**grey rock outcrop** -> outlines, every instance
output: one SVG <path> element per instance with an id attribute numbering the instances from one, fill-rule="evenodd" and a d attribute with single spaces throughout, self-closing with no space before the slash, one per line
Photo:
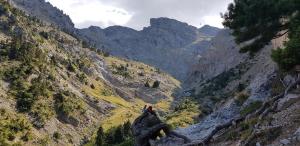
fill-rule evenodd
<path id="1" fill-rule="evenodd" d="M 9 0 L 14 6 L 22 10 L 28 14 L 28 15 L 33 16 L 47 23 L 52 24 L 56 26 L 69 33 L 75 33 L 76 30 L 72 21 L 69 16 L 63 13 L 64 12 L 60 10 L 53 6 L 48 2 L 45 2 L 45 0 Z"/>
<path id="2" fill-rule="evenodd" d="M 236 66 L 242 62 L 247 58 L 247 54 L 241 54 L 239 53 L 239 49 L 233 38 L 230 33 L 231 33 L 230 30 L 222 30 L 212 39 L 211 44 L 211 46 L 202 54 L 196 64 L 195 63 L 189 71 L 189 75 L 187 79 L 188 80 L 185 80 L 186 85 L 190 88 L 192 88 L 196 86 L 201 82 L 205 80 L 207 80 L 216 76 Z"/>
<path id="3" fill-rule="evenodd" d="M 298 94 L 289 94 L 287 95 L 279 101 L 278 105 L 277 109 L 278 107 L 278 110 L 282 110 L 286 108 L 287 108 L 294 103 L 298 102 L 300 99 L 300 95 Z"/>

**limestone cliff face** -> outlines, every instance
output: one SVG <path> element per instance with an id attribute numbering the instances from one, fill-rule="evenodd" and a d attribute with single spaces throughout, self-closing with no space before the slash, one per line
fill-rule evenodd
<path id="1" fill-rule="evenodd" d="M 217 34 L 215 38 L 212 39 L 211 44 L 207 51 L 203 53 L 199 59 L 196 64 L 194 64 L 190 70 L 189 75 L 189 76 L 185 82 L 190 87 L 194 87 L 192 86 L 197 85 L 201 82 L 208 79 L 212 78 L 236 66 L 246 59 L 248 55 L 244 54 L 240 54 L 239 51 L 238 45 L 234 42 L 234 38 L 230 35 L 230 30 L 222 30 Z"/>

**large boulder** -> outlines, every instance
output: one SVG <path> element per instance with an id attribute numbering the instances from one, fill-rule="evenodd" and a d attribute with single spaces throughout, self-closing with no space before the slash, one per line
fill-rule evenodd
<path id="1" fill-rule="evenodd" d="M 164 123 L 158 118 L 156 114 L 148 112 L 145 112 L 135 120 L 132 125 L 132 131 L 135 141 L 135 146 L 178 146 L 189 142 L 190 140 L 186 137 L 174 132 L 169 129 L 168 125 Z M 162 130 L 165 134 L 164 138 L 161 134 Z M 157 137 L 161 137 L 158 140 Z"/>

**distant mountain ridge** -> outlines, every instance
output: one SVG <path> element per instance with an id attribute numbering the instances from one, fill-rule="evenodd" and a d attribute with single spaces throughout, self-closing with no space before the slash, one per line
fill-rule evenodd
<path id="1" fill-rule="evenodd" d="M 195 27 L 173 19 L 165 18 L 152 18 L 150 21 L 150 27 L 145 27 L 142 31 L 137 31 L 133 29 L 119 26 L 114 26 L 103 29 L 94 26 L 84 29 L 78 31 L 80 38 L 99 48 L 112 54 L 113 55 L 143 62 L 157 67 L 168 72 L 177 78 L 183 80 L 185 79 L 189 69 L 199 58 L 197 56 L 209 48 L 211 44 L 210 41 L 217 32 L 212 26 L 210 31 L 208 25 L 205 30 L 199 30 Z"/>

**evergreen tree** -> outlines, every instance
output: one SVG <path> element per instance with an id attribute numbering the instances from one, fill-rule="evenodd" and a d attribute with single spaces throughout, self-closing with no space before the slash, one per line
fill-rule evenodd
<path id="1" fill-rule="evenodd" d="M 114 142 L 117 143 L 122 143 L 125 139 L 123 130 L 123 126 L 122 125 L 117 127 L 115 132 L 114 135 Z"/>
<path id="2" fill-rule="evenodd" d="M 105 139 L 104 132 L 102 126 L 100 127 L 99 128 L 97 132 L 96 143 L 97 146 L 104 146 Z"/>
<path id="3" fill-rule="evenodd" d="M 150 87 L 150 85 L 148 81 L 147 81 L 144 86 L 148 88 Z"/>
<path id="4" fill-rule="evenodd" d="M 284 69 L 288 70 L 292 68 L 297 64 L 300 64 L 299 59 L 299 39 L 299 35 L 297 32 L 299 28 L 300 24 L 299 22 L 300 18 L 299 9 L 300 11 L 300 4 L 299 0 L 236 0 L 228 6 L 228 11 L 223 16 L 224 20 L 223 25 L 233 30 L 233 34 L 238 44 L 242 44 L 241 52 L 249 52 L 252 54 L 258 51 L 266 45 L 273 39 L 277 38 L 283 35 L 288 34 L 289 40 L 286 44 L 285 48 L 278 49 L 273 52 L 272 58 Z"/>
<path id="5" fill-rule="evenodd" d="M 152 88 L 158 88 L 160 85 L 160 81 L 155 81 L 152 86 Z"/>
<path id="6" fill-rule="evenodd" d="M 131 137 L 131 122 L 130 121 L 126 121 L 128 122 L 124 123 L 123 127 L 124 135 L 126 138 Z"/>

